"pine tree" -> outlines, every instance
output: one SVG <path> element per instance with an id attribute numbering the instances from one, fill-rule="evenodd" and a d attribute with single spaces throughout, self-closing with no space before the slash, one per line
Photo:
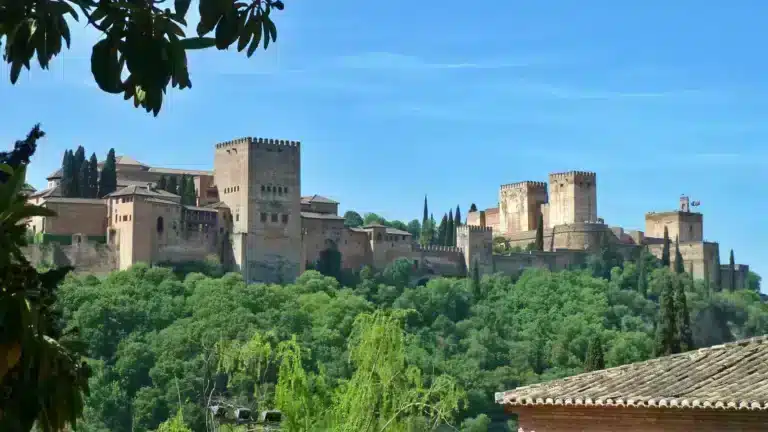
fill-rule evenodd
<path id="1" fill-rule="evenodd" d="M 447 229 L 447 216 L 445 213 L 438 227 L 437 238 L 437 245 L 446 245 Z"/>
<path id="2" fill-rule="evenodd" d="M 590 339 L 588 344 L 584 368 L 586 372 L 601 370 L 605 368 L 604 358 L 604 354 L 600 336 L 596 333 Z"/>
<path id="3" fill-rule="evenodd" d="M 73 171 L 75 180 L 74 181 L 74 197 L 84 197 L 87 189 L 87 183 L 84 185 L 83 180 L 88 178 L 82 176 L 82 168 L 86 162 L 85 155 L 85 151 L 82 146 L 78 146 L 77 150 L 74 153 L 74 160 Z"/>
<path id="4" fill-rule="evenodd" d="M 535 250 L 540 251 L 544 251 L 544 229 L 543 214 L 540 213 L 538 216 L 536 231 L 535 244 Z"/>
<path id="5" fill-rule="evenodd" d="M 166 190 L 167 186 L 167 180 L 165 176 L 166 175 L 161 175 L 161 176 L 158 181 L 156 187 L 159 190 Z"/>
<path id="6" fill-rule="evenodd" d="M 664 230 L 663 239 L 663 247 L 661 259 L 661 264 L 663 268 L 669 268 L 670 264 L 670 241 L 667 227 L 665 226 Z"/>
<path id="7" fill-rule="evenodd" d="M 451 208 L 448 214 L 447 222 L 446 237 L 445 246 L 455 246 L 455 230 L 453 212 Z"/>
<path id="8" fill-rule="evenodd" d="M 694 349 L 693 337 L 690 324 L 690 318 L 687 304 L 687 300 L 684 285 L 683 276 L 676 275 L 674 280 L 675 288 L 674 305 L 676 317 L 677 335 L 679 342 L 681 352 L 688 351 Z"/>
<path id="9" fill-rule="evenodd" d="M 714 273 L 713 288 L 712 286 L 713 291 L 718 292 L 722 290 L 722 268 L 720 260 L 719 248 L 718 246 L 718 251 L 715 255 L 715 264 Z"/>
<path id="10" fill-rule="evenodd" d="M 680 341 L 678 337 L 678 330 L 676 322 L 675 303 L 675 292 L 672 281 L 670 276 L 666 282 L 661 295 L 659 313 L 656 325 L 656 330 L 655 347 L 654 351 L 656 356 L 662 356 L 679 353 L 680 351 Z"/>
<path id="11" fill-rule="evenodd" d="M 729 273 L 730 291 L 735 291 L 737 287 L 736 286 L 736 281 L 735 262 L 733 249 L 730 250 L 729 265 Z"/>
<path id="12" fill-rule="evenodd" d="M 469 210 L 470 213 L 479 211 L 478 210 L 477 207 L 474 203 L 472 203 Z"/>
<path id="13" fill-rule="evenodd" d="M 88 163 L 89 167 L 88 180 L 88 191 L 87 198 L 98 198 L 98 183 L 99 179 L 98 164 L 98 160 L 96 154 L 93 152 Z"/>
<path id="14" fill-rule="evenodd" d="M 675 242 L 675 255 L 674 270 L 676 274 L 682 274 L 685 272 L 683 259 L 679 248 L 679 244 L 678 237 L 676 237 Z"/>
<path id="15" fill-rule="evenodd" d="M 88 161 L 84 161 L 80 166 L 80 168 L 77 179 L 78 189 L 78 198 L 88 198 L 89 190 L 90 165 Z"/>
<path id="16" fill-rule="evenodd" d="M 638 277 L 637 284 L 637 290 L 645 297 L 647 294 L 647 289 L 648 283 L 646 271 L 646 251 L 644 247 L 640 252 L 638 261 L 637 262 L 637 273 Z"/>
<path id="17" fill-rule="evenodd" d="M 165 190 L 171 193 L 176 194 L 177 194 L 178 190 L 178 181 L 176 176 L 170 176 L 167 185 L 167 189 Z"/>
<path id="18" fill-rule="evenodd" d="M 460 208 L 458 204 L 454 215 L 454 225 L 455 227 L 459 227 L 463 225 Z"/>
<path id="19" fill-rule="evenodd" d="M 114 149 L 110 149 L 100 175 L 99 186 L 99 199 L 115 191 L 117 187 L 116 158 Z"/>

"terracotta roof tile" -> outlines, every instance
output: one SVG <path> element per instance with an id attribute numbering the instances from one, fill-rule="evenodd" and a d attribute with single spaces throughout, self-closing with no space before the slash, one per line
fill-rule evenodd
<path id="1" fill-rule="evenodd" d="M 699 408 L 733 410 L 768 410 L 768 335 L 758 337 L 674 355 L 523 387 L 496 394 L 496 403 L 511 406 L 543 406 L 550 405 L 573 406 L 611 406 L 673 408 Z"/>

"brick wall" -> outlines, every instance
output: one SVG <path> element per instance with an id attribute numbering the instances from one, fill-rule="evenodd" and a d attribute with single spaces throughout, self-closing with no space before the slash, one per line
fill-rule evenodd
<path id="1" fill-rule="evenodd" d="M 507 410 L 518 414 L 519 432 L 582 431 L 607 432 L 632 431 L 645 432 L 690 431 L 702 432 L 717 431 L 768 431 L 768 412 L 760 411 L 722 411 L 695 409 L 647 409 L 616 407 L 554 407 L 520 408 L 514 407 Z"/>

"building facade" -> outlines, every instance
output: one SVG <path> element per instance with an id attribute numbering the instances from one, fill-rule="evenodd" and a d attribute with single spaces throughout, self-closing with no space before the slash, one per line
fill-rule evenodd
<path id="1" fill-rule="evenodd" d="M 301 143 L 294 141 L 254 138 L 242 138 L 214 145 L 214 171 L 188 170 L 152 167 L 127 156 L 116 157 L 117 191 L 99 199 L 63 198 L 60 192 L 61 170 L 48 176 L 48 189 L 28 194 L 29 202 L 55 209 L 57 217 L 33 217 L 27 225 L 40 243 L 55 243 L 64 248 L 62 256 L 110 256 L 115 268 L 125 269 L 138 262 L 153 263 L 202 260 L 213 256 L 231 270 L 240 271 L 247 281 L 282 283 L 293 280 L 330 247 L 341 252 L 343 268 L 357 270 L 367 265 L 379 270 L 398 258 L 410 259 L 415 268 L 428 275 L 462 275 L 475 265 L 481 273 L 513 272 L 533 266 L 559 270 L 584 263 L 587 254 L 609 241 L 628 251 L 643 245 L 660 257 L 665 227 L 671 238 L 677 238 L 687 269 L 699 278 L 717 271 L 718 244 L 703 240 L 703 215 L 690 211 L 689 199 L 682 197 L 678 211 L 646 214 L 646 233 L 607 226 L 597 213 L 597 174 L 581 171 L 549 174 L 548 182 L 526 181 L 500 186 L 498 207 L 469 213 L 466 225 L 456 228 L 457 247 L 418 246 L 409 232 L 379 225 L 346 227 L 338 209 L 340 203 L 319 195 L 301 196 Z M 194 178 L 196 196 L 194 205 L 182 205 L 180 195 L 157 188 L 161 177 L 183 176 Z M 544 251 L 493 255 L 494 238 L 501 237 L 511 245 L 524 247 L 534 241 L 539 223 L 543 223 Z M 84 244 L 103 244 L 102 252 L 83 254 Z M 736 284 L 746 281 L 749 267 L 739 264 Z M 89 262 L 64 262 L 88 271 Z M 104 259 L 97 266 L 104 268 Z"/>

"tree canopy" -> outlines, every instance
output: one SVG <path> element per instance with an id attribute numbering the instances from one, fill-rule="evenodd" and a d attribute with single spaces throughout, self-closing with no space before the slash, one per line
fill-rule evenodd
<path id="1" fill-rule="evenodd" d="M 0 43 L 4 49 L 3 59 L 8 63 L 11 83 L 16 84 L 23 67 L 29 70 L 34 59 L 42 69 L 47 69 L 54 58 L 71 45 L 70 21 L 82 21 L 101 32 L 101 37 L 93 47 L 91 57 L 91 71 L 95 82 L 103 92 L 122 95 L 125 100 L 131 99 L 135 107 L 141 107 L 157 116 L 169 86 L 182 90 L 193 87 L 187 59 L 187 50 L 214 48 L 224 50 L 236 44 L 237 50 L 251 57 L 261 45 L 264 49 L 277 40 L 277 29 L 272 17 L 275 10 L 284 10 L 283 0 L 254 0 L 242 2 L 231 0 L 199 0 L 199 20 L 191 37 L 187 35 L 191 23 L 187 21 L 191 0 L 140 2 L 124 2 L 113 0 L 22 0 L 0 2 Z"/>

